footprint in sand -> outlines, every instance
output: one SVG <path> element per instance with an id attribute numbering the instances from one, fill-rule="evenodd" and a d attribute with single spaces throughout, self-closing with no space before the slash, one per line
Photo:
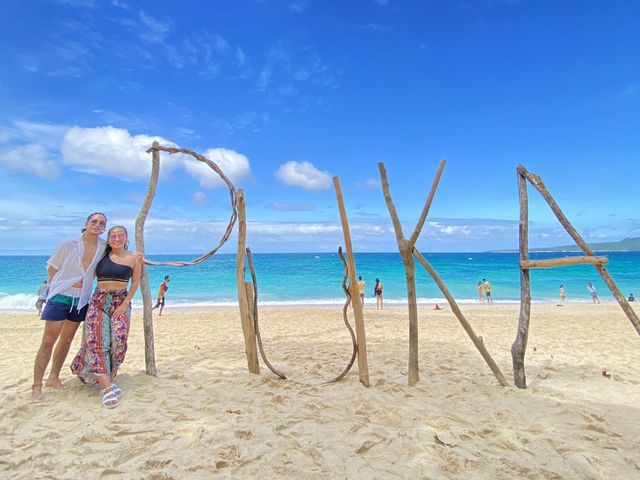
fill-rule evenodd
<path id="1" fill-rule="evenodd" d="M 250 440 L 253 436 L 252 432 L 251 431 L 243 430 L 239 430 L 234 432 L 235 437 L 239 439 L 248 440 Z"/>

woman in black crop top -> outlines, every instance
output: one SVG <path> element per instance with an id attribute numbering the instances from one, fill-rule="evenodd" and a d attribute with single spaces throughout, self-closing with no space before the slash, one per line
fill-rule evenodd
<path id="1" fill-rule="evenodd" d="M 126 228 L 122 226 L 114 226 L 108 232 L 108 245 L 102 258 L 96 267 L 97 287 L 90 300 L 84 326 L 81 348 L 71 364 L 71 369 L 84 383 L 99 383 L 102 390 L 102 405 L 107 408 L 117 408 L 122 391 L 113 381 L 125 357 L 130 323 L 131 301 L 139 285 L 141 270 L 141 264 L 137 255 L 127 251 L 128 237 Z"/>

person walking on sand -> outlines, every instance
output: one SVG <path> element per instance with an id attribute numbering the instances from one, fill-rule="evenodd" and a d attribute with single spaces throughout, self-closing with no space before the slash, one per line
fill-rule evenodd
<path id="1" fill-rule="evenodd" d="M 98 383 L 101 389 L 103 406 L 107 408 L 117 408 L 122 391 L 114 382 L 118 369 L 123 364 L 127 348 L 128 333 L 130 328 L 131 301 L 139 285 L 141 270 L 141 263 L 136 255 L 128 251 L 128 232 L 124 226 L 114 226 L 107 233 L 108 245 L 96 267 L 97 285 L 89 302 L 81 346 L 71 365 L 71 371 L 78 376 L 83 383 Z"/>
<path id="2" fill-rule="evenodd" d="M 105 230 L 107 219 L 103 213 L 96 212 L 88 216 L 84 224 L 81 236 L 68 240 L 61 244 L 48 261 L 47 266 L 50 287 L 41 317 L 45 322 L 43 336 L 34 361 L 34 377 L 32 387 L 32 396 L 36 401 L 44 398 L 42 390 L 44 374 L 53 355 L 53 363 L 45 386 L 58 389 L 62 387 L 59 376 L 63 364 L 78 326 L 85 318 L 88 302 L 91 295 L 92 285 L 95 268 L 104 251 L 106 242 L 99 237 Z"/>
<path id="3" fill-rule="evenodd" d="M 485 279 L 482 280 L 482 281 L 486 296 L 488 305 L 493 303 L 493 302 L 491 294 L 491 285 L 489 281 Z"/>
<path id="4" fill-rule="evenodd" d="M 477 285 L 478 301 L 480 303 L 484 303 L 484 287 L 482 281 L 478 281 Z"/>
<path id="5" fill-rule="evenodd" d="M 170 280 L 170 276 L 166 275 L 163 282 L 161 284 L 157 296 L 157 303 L 152 309 L 160 308 L 159 313 L 161 317 L 163 309 L 165 305 L 165 295 L 168 288 L 168 284 Z"/>
<path id="6" fill-rule="evenodd" d="M 564 303 L 566 298 L 566 292 L 565 288 L 563 284 L 561 284 L 559 288 L 559 293 L 561 302 Z"/>
<path id="7" fill-rule="evenodd" d="M 364 307 L 365 289 L 366 284 L 359 275 L 357 283 L 357 287 L 358 293 L 360 297 L 362 306 Z"/>
<path id="8" fill-rule="evenodd" d="M 383 285 L 378 278 L 376 278 L 376 282 L 374 286 L 374 295 L 376 299 L 376 308 L 379 309 L 383 309 Z"/>
<path id="9" fill-rule="evenodd" d="M 588 282 L 587 287 L 586 287 L 590 294 L 593 302 L 594 304 L 598 304 L 600 303 L 597 292 L 592 282 Z"/>
<path id="10" fill-rule="evenodd" d="M 38 297 L 35 306 L 37 310 L 37 316 L 41 316 L 43 307 L 46 303 L 46 301 L 49 289 L 49 285 L 47 280 L 44 280 L 38 290 L 37 295 Z"/>

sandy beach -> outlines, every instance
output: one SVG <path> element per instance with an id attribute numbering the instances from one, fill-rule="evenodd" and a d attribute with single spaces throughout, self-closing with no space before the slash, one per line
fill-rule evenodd
<path id="1" fill-rule="evenodd" d="M 370 388 L 358 382 L 357 366 L 339 383 L 322 385 L 343 370 L 351 355 L 351 341 L 339 308 L 265 308 L 260 311 L 262 338 L 270 361 L 290 378 L 280 381 L 261 363 L 261 375 L 248 374 L 238 312 L 235 308 L 194 311 L 171 310 L 155 321 L 155 342 L 158 377 L 144 374 L 144 343 L 141 312 L 134 313 L 128 356 L 118 379 L 125 393 L 117 410 L 101 408 L 97 388 L 83 385 L 64 367 L 63 390 L 45 390 L 46 400 L 36 404 L 30 397 L 33 362 L 43 328 L 35 314 L 0 313 L 0 477 L 15 479 L 197 479 L 220 478 L 504 479 L 519 478 L 595 479 L 640 478 L 640 338 L 617 304 L 568 304 L 564 306 L 533 305 L 526 365 L 529 388 L 501 387 L 450 310 L 420 307 L 420 382 L 414 387 L 407 386 L 408 328 L 406 308 L 365 309 Z M 510 348 L 516 333 L 518 305 L 463 306 L 462 310 L 507 378 L 512 381 Z M 78 333 L 66 364 L 79 347 Z"/>

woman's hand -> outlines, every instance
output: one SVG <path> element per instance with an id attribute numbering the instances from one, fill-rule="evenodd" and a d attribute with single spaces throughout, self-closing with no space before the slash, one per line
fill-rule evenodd
<path id="1" fill-rule="evenodd" d="M 121 316 L 125 314 L 126 310 L 127 310 L 128 304 L 124 303 L 118 307 L 114 310 L 113 317 L 116 320 L 120 319 Z"/>

